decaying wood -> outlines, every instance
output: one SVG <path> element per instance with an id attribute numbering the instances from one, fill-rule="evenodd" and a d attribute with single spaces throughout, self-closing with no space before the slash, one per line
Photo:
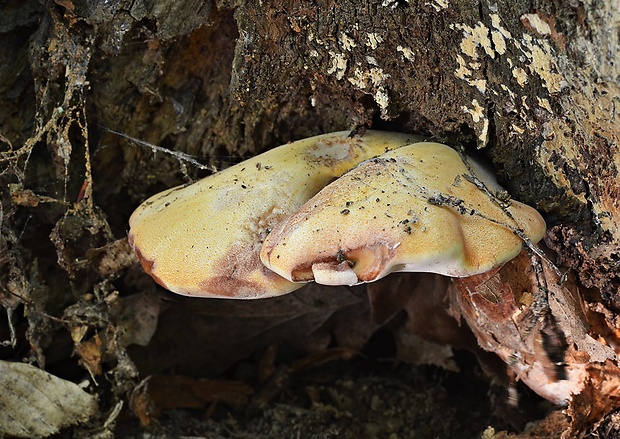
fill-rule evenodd
<path id="1" fill-rule="evenodd" d="M 200 1 L 107 2 L 59 0 L 47 3 L 33 2 L 9 1 L 0 6 L 0 338 L 0 358 L 15 361 L 27 358 L 48 369 L 71 363 L 72 378 L 113 383 L 106 406 L 129 395 L 139 382 L 169 360 L 177 370 L 198 370 L 196 346 L 170 360 L 166 351 L 172 333 L 190 339 L 196 335 L 179 324 L 190 315 L 231 313 L 230 306 L 168 298 L 139 270 L 125 243 L 128 216 L 140 201 L 157 191 L 210 173 L 178 158 L 189 155 L 210 169 L 222 167 L 288 141 L 321 133 L 365 126 L 435 136 L 485 156 L 513 197 L 537 208 L 548 220 L 547 244 L 580 293 L 578 319 L 554 317 L 564 334 L 579 334 L 571 349 L 581 352 L 583 339 L 591 336 L 607 354 L 593 362 L 583 359 L 590 382 L 584 389 L 606 388 L 615 396 L 616 362 L 609 350 L 618 346 L 620 288 L 620 84 L 619 1 L 600 2 L 412 0 L 346 1 Z M 362 328 L 362 318 L 370 319 L 370 309 L 344 291 L 340 311 L 329 314 L 329 303 L 314 315 L 298 302 L 306 327 L 322 330 L 304 339 L 303 352 L 322 350 L 334 339 L 349 347 L 361 347 L 379 323 Z M 370 291 L 374 317 L 395 331 L 400 352 L 408 352 L 404 328 L 423 330 L 399 286 L 385 282 L 385 304 L 378 289 Z M 614 398 L 603 400 L 583 391 L 571 404 L 569 414 L 577 431 L 586 431 L 592 424 L 613 425 Z M 441 319 L 442 335 L 433 340 L 416 334 L 416 343 L 429 347 L 434 363 L 453 368 L 446 345 L 474 349 L 472 334 L 449 338 L 455 328 Z M 177 152 L 171 156 L 127 140 L 127 136 Z M 253 348 L 248 342 L 243 349 L 264 349 L 274 341 L 271 335 Z M 143 306 L 139 324 L 131 320 L 138 305 Z M 226 365 L 211 361 L 214 374 Z M 426 301 L 441 305 L 441 297 Z M 240 359 L 237 351 L 228 360 Z"/>

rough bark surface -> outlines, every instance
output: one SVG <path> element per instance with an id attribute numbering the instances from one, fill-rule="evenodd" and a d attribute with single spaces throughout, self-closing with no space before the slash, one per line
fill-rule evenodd
<path id="1" fill-rule="evenodd" d="M 279 302 L 262 303 L 257 310 L 215 301 L 185 300 L 164 295 L 138 267 L 125 240 L 129 215 L 143 199 L 163 189 L 186 182 L 286 142 L 321 133 L 364 127 L 429 135 L 484 156 L 514 198 L 538 208 L 550 227 L 545 239 L 561 267 L 572 271 L 595 336 L 617 341 L 620 286 L 620 2 L 564 1 L 549 0 L 481 2 L 458 0 L 305 1 L 185 0 L 48 2 L 7 0 L 0 7 L 0 337 L 0 359 L 16 361 L 26 358 L 58 376 L 77 382 L 86 377 L 98 383 L 102 425 L 118 401 L 127 400 L 140 380 L 151 374 L 175 373 L 214 378 L 237 360 L 257 354 L 275 342 L 297 344 L 295 352 L 315 353 L 332 344 L 359 350 L 383 322 L 410 328 L 422 325 L 399 322 L 402 298 L 383 306 L 381 321 L 364 328 L 371 314 L 361 289 L 326 300 L 316 297 L 306 304 L 283 298 L 288 315 L 275 319 L 288 335 L 280 339 L 270 330 Z M 227 354 L 212 333 L 249 314 L 264 316 L 268 323 L 251 328 L 254 333 L 268 332 L 265 338 L 243 344 L 243 350 Z M 603 404 L 579 400 L 599 418 L 591 419 L 572 406 L 571 419 L 581 419 L 580 433 L 602 419 L 596 433 L 618 431 L 617 414 L 604 418 L 620 404 L 611 398 Z M 555 411 L 539 427 L 540 438 L 551 425 L 568 430 L 568 421 Z M 451 369 L 439 340 L 433 340 L 434 363 Z M 464 328 L 461 342 L 451 336 L 450 345 L 472 350 L 472 335 Z M 178 152 L 194 156 L 205 168 L 193 167 Z M 158 152 L 130 137 L 177 153 Z M 201 356 L 200 335 L 211 344 Z M 503 368 L 488 360 L 484 370 Z M 303 331 L 290 330 L 296 318 Z M 397 331 L 398 345 L 407 337 Z"/>

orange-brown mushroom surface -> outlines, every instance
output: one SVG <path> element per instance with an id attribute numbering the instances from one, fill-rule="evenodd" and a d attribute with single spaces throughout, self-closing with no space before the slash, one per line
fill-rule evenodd
<path id="1" fill-rule="evenodd" d="M 448 146 L 437 143 L 424 142 L 406 146 L 366 161 L 326 187 L 273 230 L 266 238 L 261 251 L 261 259 L 267 267 L 290 281 L 299 282 L 315 281 L 327 285 L 350 285 L 377 280 L 394 271 L 432 272 L 455 277 L 468 276 L 488 271 L 515 257 L 522 249 L 524 236 L 537 243 L 545 233 L 545 222 L 536 210 L 519 202 L 496 198 L 493 194 L 505 194 L 494 178 L 471 158 L 466 158 Z"/>
<path id="2" fill-rule="evenodd" d="M 421 139 L 416 136 L 397 133 L 368 131 L 362 136 L 349 136 L 349 131 L 320 135 L 281 146 L 212 175 L 191 185 L 176 187 L 153 196 L 140 205 L 130 218 L 129 240 L 146 271 L 162 286 L 176 293 L 193 296 L 248 299 L 275 296 L 290 292 L 300 287 L 272 272 L 260 262 L 259 253 L 263 241 L 268 232 L 331 181 L 362 161 Z"/>

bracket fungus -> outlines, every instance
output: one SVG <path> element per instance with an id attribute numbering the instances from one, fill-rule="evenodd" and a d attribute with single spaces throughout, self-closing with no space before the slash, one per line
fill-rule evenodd
<path id="1" fill-rule="evenodd" d="M 282 295 L 303 286 L 285 280 L 265 267 L 260 261 L 259 252 L 265 236 L 280 222 L 285 219 L 327 184 L 361 161 L 422 139 L 420 137 L 397 133 L 368 131 L 362 136 L 350 136 L 348 131 L 322 135 L 293 142 L 276 148 L 191 184 L 173 188 L 153 196 L 140 205 L 130 218 L 129 241 L 138 256 L 143 267 L 160 285 L 176 293 L 193 296 L 249 299 Z"/>
<path id="2" fill-rule="evenodd" d="M 471 158 L 465 158 L 448 146 L 429 141 L 406 146 L 366 161 L 327 186 L 272 231 L 266 238 L 261 251 L 261 259 L 267 267 L 290 281 L 299 282 L 315 281 L 327 285 L 353 285 L 377 280 L 394 271 L 432 272 L 453 277 L 465 277 L 485 272 L 514 258 L 523 249 L 523 238 L 537 243 L 545 233 L 545 222 L 535 209 L 515 201 L 500 201 L 492 195 L 505 193 L 492 176 Z"/>

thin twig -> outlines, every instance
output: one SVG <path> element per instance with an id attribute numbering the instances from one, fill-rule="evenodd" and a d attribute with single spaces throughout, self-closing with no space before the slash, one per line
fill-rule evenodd
<path id="1" fill-rule="evenodd" d="M 532 243 L 512 214 L 508 209 L 509 204 L 499 199 L 496 194 L 492 193 L 484 183 L 476 175 L 468 160 L 467 156 L 461 152 L 459 152 L 463 162 L 468 169 L 469 175 L 462 175 L 466 180 L 473 184 L 485 193 L 493 203 L 497 205 L 505 214 L 518 227 L 511 227 L 507 224 L 504 224 L 523 241 L 529 250 L 549 264 L 549 265 L 559 278 L 560 285 L 564 279 L 566 274 L 561 272 L 557 266 L 542 252 L 542 250 Z"/>
<path id="2" fill-rule="evenodd" d="M 198 168 L 204 170 L 208 170 L 212 172 L 218 172 L 214 165 L 204 165 L 196 160 L 193 156 L 180 151 L 173 151 L 163 147 L 156 145 L 150 143 L 127 135 L 110 129 L 106 127 L 101 127 L 109 132 L 124 138 L 138 145 L 150 148 L 154 153 L 159 152 L 173 156 L 178 160 L 186 171 L 185 162 L 189 163 Z"/>
<path id="3" fill-rule="evenodd" d="M 0 342 L 0 346 L 10 346 L 15 349 L 17 341 L 16 333 L 12 318 L 14 310 L 15 309 L 11 307 L 7 307 L 6 310 L 10 336 L 9 340 L 5 340 Z"/>

